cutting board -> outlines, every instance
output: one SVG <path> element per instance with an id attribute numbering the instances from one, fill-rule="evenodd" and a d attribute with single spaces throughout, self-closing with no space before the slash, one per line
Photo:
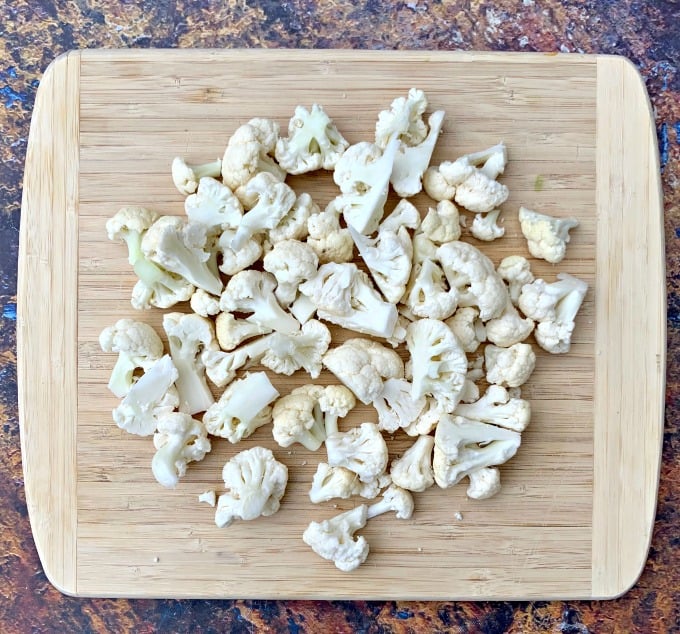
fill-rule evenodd
<path id="1" fill-rule="evenodd" d="M 643 569 L 653 525 L 662 441 L 665 364 L 665 290 L 662 209 L 656 142 L 650 107 L 642 81 L 633 66 L 622 58 L 565 55 L 426 52 L 156 50 L 73 52 L 59 58 L 47 69 L 38 91 L 28 146 L 21 225 L 18 337 L 20 420 L 26 495 L 36 545 L 49 580 L 64 593 L 84 596 L 375 599 L 506 599 L 615 597 L 630 587 Z M 559 356 L 538 353 L 537 369 L 522 393 L 531 401 L 534 415 L 517 456 L 502 468 L 503 491 L 488 501 L 467 500 L 464 483 L 446 491 L 435 488 L 417 496 L 413 519 L 375 518 L 362 532 L 372 547 L 363 567 L 347 575 L 313 554 L 300 538 L 306 525 L 352 507 L 356 499 L 312 506 L 306 494 L 320 456 L 297 447 L 279 449 L 266 426 L 237 447 L 219 439 L 205 461 L 193 464 L 175 491 L 157 486 L 150 471 L 152 440 L 124 434 L 110 419 L 116 400 L 105 388 L 115 358 L 99 351 L 99 331 L 122 317 L 135 317 L 159 327 L 162 311 L 135 312 L 128 303 L 134 280 L 123 245 L 107 241 L 104 222 L 123 205 L 144 205 L 166 214 L 183 214 L 183 199 L 171 182 L 169 166 L 176 154 L 198 163 L 219 157 L 233 129 L 255 115 L 275 118 L 284 130 L 296 104 L 322 103 L 351 143 L 371 139 L 377 113 L 414 85 L 427 91 L 431 109 L 446 109 L 446 123 L 433 160 L 434 164 L 505 140 L 511 158 L 503 179 L 512 193 L 503 210 L 506 238 L 481 247 L 496 263 L 510 253 L 528 254 L 516 220 L 519 204 L 554 215 L 580 218 L 565 260 L 558 267 L 534 260 L 533 272 L 550 280 L 561 270 L 586 279 L 591 286 L 578 319 L 571 353 Z M 221 466 L 238 451 L 257 444 L 268 446 L 290 469 L 290 484 L 278 515 L 221 529 L 213 524 L 213 510 L 196 499 L 205 489 L 221 489 Z M 307 190 L 322 207 L 336 194 L 329 174 L 289 179 L 298 191 Z M 343 423 L 343 428 L 377 417 L 372 409 L 359 406 Z M 309 380 L 297 376 L 272 378 L 282 394 Z M 400 433 L 389 443 L 393 456 L 403 451 L 410 441 Z M 426 212 L 427 197 L 413 199 Z M 334 330 L 336 343 L 348 334 Z"/>

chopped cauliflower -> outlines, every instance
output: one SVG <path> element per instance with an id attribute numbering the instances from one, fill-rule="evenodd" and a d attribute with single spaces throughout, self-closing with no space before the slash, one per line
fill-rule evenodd
<path id="1" fill-rule="evenodd" d="M 579 225 L 577 218 L 556 218 L 530 210 L 524 207 L 520 207 L 519 214 L 519 219 L 522 233 L 527 240 L 527 246 L 532 256 L 545 260 L 550 263 L 555 264 L 562 261 L 566 253 L 566 246 L 570 239 L 569 231 Z"/>
<path id="2" fill-rule="evenodd" d="M 437 245 L 459 239 L 461 235 L 460 217 L 457 207 L 449 200 L 443 200 L 438 202 L 435 208 L 429 208 L 428 212 L 422 222 L 420 228 L 427 238 Z"/>
<path id="3" fill-rule="evenodd" d="M 481 241 L 489 242 L 495 240 L 504 236 L 505 232 L 505 228 L 498 225 L 497 223 L 501 210 L 497 208 L 485 214 L 476 214 L 471 227 L 471 232 L 474 237 Z"/>
<path id="4" fill-rule="evenodd" d="M 509 295 L 513 305 L 517 306 L 522 288 L 525 284 L 529 284 L 535 280 L 534 276 L 531 271 L 530 264 L 527 259 L 522 256 L 516 255 L 506 256 L 497 267 L 497 272 L 508 286 Z"/>
<path id="5" fill-rule="evenodd" d="M 487 383 L 510 387 L 519 387 L 527 381 L 535 368 L 536 356 L 530 344 L 522 343 L 517 343 L 507 348 L 503 348 L 492 345 L 487 345 L 484 350 L 486 370 Z"/>

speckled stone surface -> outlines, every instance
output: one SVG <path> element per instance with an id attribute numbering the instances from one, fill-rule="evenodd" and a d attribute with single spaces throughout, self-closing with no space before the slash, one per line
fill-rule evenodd
<path id="1" fill-rule="evenodd" d="M 620 633 L 680 632 L 680 195 L 680 3 L 676 0 L 600 0 L 446 1 L 330 0 L 326 2 L 261 0 L 191 1 L 157 0 L 96 2 L 92 0 L 1 0 L 0 5 L 0 257 L 0 587 L 0 633 L 31 632 L 303 632 L 461 632 L 495 634 L 503 632 Z M 611 602 L 458 603 L 444 602 L 339 602 L 88 600 L 63 597 L 44 577 L 31 535 L 23 491 L 17 413 L 15 351 L 16 273 L 22 173 L 32 105 L 41 73 L 56 55 L 73 47 L 267 47 L 547 51 L 623 54 L 640 68 L 655 108 L 664 190 L 668 280 L 668 371 L 666 425 L 658 509 L 649 560 L 638 584 L 622 598 Z"/>

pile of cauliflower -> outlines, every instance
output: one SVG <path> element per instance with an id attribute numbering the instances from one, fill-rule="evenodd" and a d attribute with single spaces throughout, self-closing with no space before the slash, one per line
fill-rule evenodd
<path id="1" fill-rule="evenodd" d="M 563 272 L 552 282 L 534 278 L 527 258 L 513 254 L 496 265 L 474 245 L 460 239 L 466 217 L 458 208 L 474 213 L 469 232 L 480 241 L 493 241 L 505 233 L 498 220 L 509 189 L 497 180 L 507 165 L 507 151 L 503 143 L 432 167 L 430 163 L 445 115 L 437 110 L 424 120 L 428 103 L 424 93 L 414 88 L 378 115 L 374 142 L 348 143 L 321 106 L 297 107 L 284 137 L 274 121 L 256 117 L 233 132 L 222 159 L 194 167 L 175 157 L 171 176 L 185 199 L 186 217 L 162 216 L 142 207 L 124 207 L 107 222 L 108 238 L 127 244 L 129 262 L 138 278 L 131 295 L 133 307 L 168 309 L 188 301 L 192 312 L 164 312 L 162 324 L 169 351 L 151 325 L 123 318 L 100 334 L 102 350 L 119 354 L 108 387 L 121 401 L 112 414 L 117 426 L 133 434 L 154 437 L 153 475 L 163 487 L 175 487 L 191 462 L 203 460 L 215 437 L 237 443 L 265 425 L 282 449 L 297 443 L 314 452 L 326 449 L 310 485 L 309 498 L 314 504 L 357 496 L 371 501 L 324 521 L 310 523 L 302 537 L 314 551 L 346 572 L 366 561 L 370 545 L 356 534 L 373 516 L 393 511 L 400 520 L 413 516 L 413 494 L 435 485 L 448 489 L 467 477 L 469 498 L 487 499 L 501 490 L 499 468 L 518 451 L 531 409 L 519 390 L 535 369 L 536 357 L 528 336 L 549 353 L 566 353 L 588 284 Z M 219 527 L 276 513 L 286 489 L 289 471 L 268 448 L 257 446 L 237 454 L 224 465 L 225 493 L 206 492 L 200 499 L 216 507 L 215 520 Z M 563 260 L 575 219 L 558 219 L 521 207 L 518 218 L 531 255 L 555 264 Z M 319 170 L 330 170 L 340 193 L 321 211 L 307 193 L 297 193 L 285 182 L 286 176 Z M 324 368 L 338 378 L 335 385 L 306 384 L 281 396 L 265 371 L 243 371 L 257 364 L 283 376 L 303 371 L 316 380 Z M 358 402 L 375 407 L 374 418 L 342 432 L 338 424 Z M 400 430 L 415 440 L 408 450 L 389 464 L 387 441 Z M 436 202 L 423 216 L 408 199 L 424 190 Z M 331 348 L 333 334 L 327 323 L 354 333 Z M 401 199 L 387 216 L 385 208 L 390 187 Z M 405 347 L 407 363 L 396 350 Z"/>

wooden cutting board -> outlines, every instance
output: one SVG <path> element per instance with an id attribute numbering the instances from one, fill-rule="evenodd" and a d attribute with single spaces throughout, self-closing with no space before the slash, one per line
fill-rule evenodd
<path id="1" fill-rule="evenodd" d="M 324 51 L 150 51 L 79 51 L 58 58 L 46 72 L 38 91 L 29 140 L 21 225 L 18 343 L 21 436 L 27 501 L 36 543 L 48 577 L 62 592 L 78 595 L 152 597 L 507 599 L 614 597 L 632 586 L 644 566 L 653 524 L 662 441 L 665 364 L 665 289 L 662 208 L 656 142 L 650 107 L 641 79 L 631 64 L 617 57 L 527 54 Z M 285 128 L 296 104 L 322 103 L 351 143 L 371 139 L 377 112 L 414 85 L 427 91 L 432 109 L 446 109 L 446 124 L 434 157 L 435 163 L 505 140 L 511 160 L 503 179 L 512 193 L 504 208 L 506 238 L 482 247 L 496 263 L 510 253 L 528 254 L 516 220 L 519 204 L 558 216 L 574 215 L 581 221 L 561 266 L 534 261 L 534 272 L 551 280 L 562 269 L 585 279 L 592 285 L 578 319 L 571 353 L 557 357 L 539 353 L 537 370 L 523 390 L 535 412 L 518 455 L 502 469 L 503 491 L 488 502 L 466 500 L 464 484 L 445 491 L 434 488 L 417 497 L 417 509 L 411 521 L 381 515 L 362 531 L 372 547 L 367 563 L 349 575 L 317 557 L 300 539 L 306 525 L 352 507 L 354 500 L 313 507 L 306 495 L 320 455 L 275 446 L 266 427 L 238 446 L 216 440 L 213 452 L 171 492 L 156 485 L 150 470 L 152 440 L 125 434 L 112 423 L 110 412 L 117 402 L 105 388 L 115 357 L 100 352 L 96 337 L 103 328 L 122 317 L 138 317 L 158 327 L 161 311 L 135 313 L 128 302 L 134 280 L 123 246 L 106 240 L 105 221 L 123 205 L 144 205 L 163 213 L 182 214 L 183 200 L 172 184 L 168 169 L 175 154 L 197 163 L 219 157 L 232 130 L 253 116 L 273 117 Z M 201 491 L 221 487 L 221 466 L 237 451 L 259 443 L 271 447 L 290 470 L 290 484 L 279 514 L 217 530 L 211 508 L 196 501 Z M 289 179 L 296 189 L 309 191 L 322 208 L 335 193 L 329 175 Z M 344 425 L 375 419 L 373 410 L 360 406 Z M 306 379 L 274 377 L 283 394 Z M 409 443 L 399 434 L 390 444 L 394 456 Z M 414 200 L 426 212 L 426 197 Z"/>

